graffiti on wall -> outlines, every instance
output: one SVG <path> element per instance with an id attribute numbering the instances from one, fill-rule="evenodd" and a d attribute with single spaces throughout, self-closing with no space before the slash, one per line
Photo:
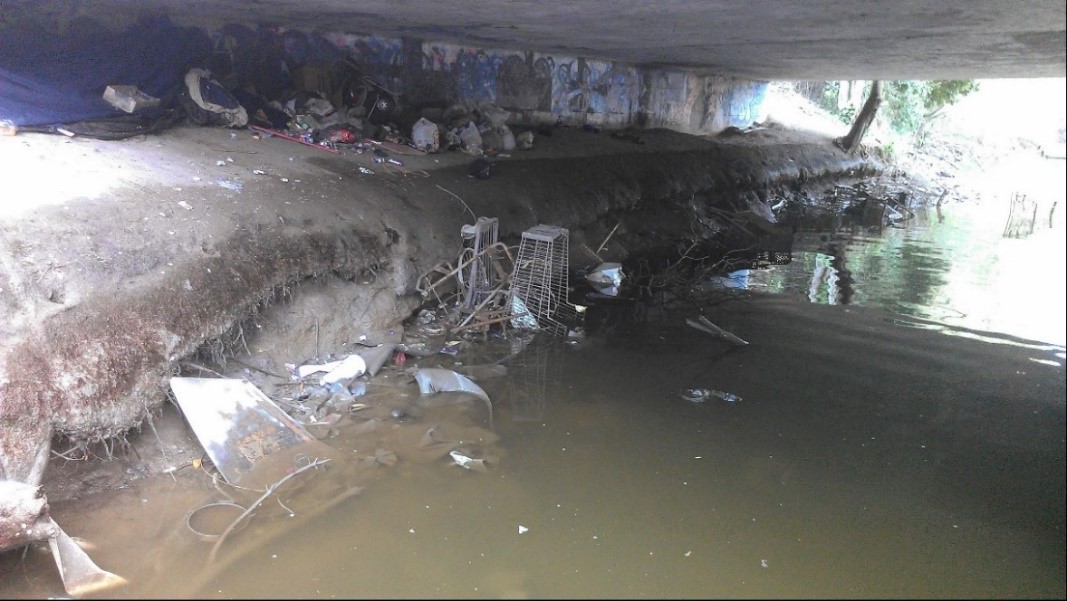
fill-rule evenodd
<path id="1" fill-rule="evenodd" d="M 596 113 L 626 115 L 637 112 L 641 81 L 639 72 L 635 68 L 610 62 L 589 60 L 581 58 L 560 58 L 528 52 L 477 49 L 446 44 L 423 43 L 423 70 L 452 74 L 455 79 L 457 96 L 466 100 L 494 102 L 504 108 L 558 113 L 562 115 L 592 114 Z"/>
<path id="2" fill-rule="evenodd" d="M 656 123 L 680 122 L 684 119 L 689 87 L 689 80 L 685 71 L 655 70 L 648 78 L 648 105 L 646 109 L 650 115 L 654 115 Z"/>
<path id="3" fill-rule="evenodd" d="M 517 109 L 550 112 L 552 108 L 553 61 L 551 57 L 536 57 L 533 52 L 520 55 L 509 55 L 501 64 L 497 73 L 497 88 L 498 104 L 504 107 Z"/>
<path id="4" fill-rule="evenodd" d="M 456 98 L 478 102 L 486 101 L 498 103 L 497 76 L 501 64 L 511 55 L 519 55 L 515 52 L 489 50 L 446 44 L 437 44 L 423 43 L 423 70 L 450 75 L 454 83 Z"/>
<path id="5" fill-rule="evenodd" d="M 368 65 L 381 65 L 400 66 L 402 58 L 402 40 L 397 38 L 386 38 L 370 35 L 361 35 L 337 33 L 323 34 L 323 37 L 345 52 L 353 61 Z"/>
<path id="6" fill-rule="evenodd" d="M 507 50 L 477 48 L 452 44 L 343 33 L 300 34 L 294 30 L 280 31 L 242 31 L 247 41 L 238 45 L 263 49 L 265 36 L 289 63 L 320 62 L 343 55 L 380 84 L 424 104 L 460 101 L 491 102 L 505 109 L 550 113 L 582 122 L 630 124 L 641 114 L 649 116 L 649 123 L 696 132 L 715 132 L 731 125 L 744 126 L 760 119 L 760 108 L 766 95 L 767 84 L 702 75 L 685 70 L 641 69 L 617 62 Z"/>
<path id="7" fill-rule="evenodd" d="M 552 90 L 552 111 L 559 114 L 633 114 L 638 110 L 641 76 L 635 68 L 610 62 L 578 58 L 563 60 L 555 65 Z"/>
<path id="8" fill-rule="evenodd" d="M 706 131 L 720 131 L 730 126 L 745 127 L 761 120 L 763 102 L 766 96 L 767 86 L 766 82 L 750 82 L 719 78 L 706 77 L 703 96 L 706 102 L 699 128 Z"/>
<path id="9" fill-rule="evenodd" d="M 722 93 L 721 107 L 730 125 L 743 127 L 762 120 L 763 116 L 761 109 L 766 98 L 768 87 L 767 82 L 743 82 L 733 81 L 726 87 Z"/>

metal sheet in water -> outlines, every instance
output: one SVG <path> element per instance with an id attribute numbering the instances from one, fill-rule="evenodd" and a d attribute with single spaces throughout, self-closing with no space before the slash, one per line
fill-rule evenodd
<path id="1" fill-rule="evenodd" d="M 237 483 L 262 458 L 277 451 L 315 440 L 304 428 L 285 413 L 269 398 L 248 381 L 239 379 L 174 377 L 169 381 L 178 404 L 201 444 L 224 478 L 231 484 Z"/>

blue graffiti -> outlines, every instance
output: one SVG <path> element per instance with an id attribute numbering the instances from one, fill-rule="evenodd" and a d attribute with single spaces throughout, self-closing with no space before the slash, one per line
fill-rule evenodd
<path id="1" fill-rule="evenodd" d="M 768 84 L 764 82 L 740 83 L 735 82 L 727 86 L 721 96 L 720 109 L 725 116 L 728 125 L 742 127 L 747 126 L 759 120 L 759 110 L 764 102 L 768 88 Z"/>
<path id="2" fill-rule="evenodd" d="M 631 114 L 639 101 L 636 95 L 640 85 L 640 76 L 635 69 L 611 63 L 593 62 L 580 58 L 569 62 L 562 62 L 556 67 L 553 88 L 553 111 L 562 114 L 588 114 L 592 113 L 615 114 Z"/>
<path id="3" fill-rule="evenodd" d="M 451 70 L 457 74 L 457 90 L 459 97 L 478 102 L 486 101 L 491 102 L 496 102 L 496 81 L 498 69 L 502 61 L 500 57 L 492 55 L 483 50 L 464 49 L 459 52 Z"/>

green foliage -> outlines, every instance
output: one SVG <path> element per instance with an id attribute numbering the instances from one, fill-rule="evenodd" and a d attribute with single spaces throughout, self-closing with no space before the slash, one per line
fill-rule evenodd
<path id="1" fill-rule="evenodd" d="M 924 124 L 937 115 L 945 107 L 953 104 L 964 96 L 977 90 L 979 84 L 973 80 L 899 80 L 883 82 L 882 89 L 883 102 L 880 111 L 881 117 L 897 133 L 909 135 L 921 130 Z M 818 104 L 846 124 L 851 124 L 860 107 L 851 105 L 839 106 L 842 81 L 828 81 L 823 85 L 821 97 Z M 869 93 L 870 85 L 868 82 L 864 96 Z"/>
<path id="2" fill-rule="evenodd" d="M 846 106 L 842 107 L 838 106 L 838 101 L 841 82 L 837 81 L 826 82 L 820 106 L 846 124 L 851 123 L 858 109 L 853 106 Z"/>
<path id="3" fill-rule="evenodd" d="M 979 89 L 979 84 L 973 80 L 941 80 L 929 82 L 930 86 L 925 102 L 927 113 L 931 114 L 944 107 L 954 104 L 962 97 Z"/>
<path id="4" fill-rule="evenodd" d="M 910 134 L 920 129 L 924 122 L 938 113 L 941 109 L 954 103 L 964 96 L 978 89 L 978 83 L 972 80 L 938 80 L 934 81 L 898 80 L 883 83 L 884 115 L 892 129 L 899 133 Z"/>
<path id="5" fill-rule="evenodd" d="M 894 161 L 897 157 L 897 150 L 895 144 L 892 140 L 883 144 L 880 148 L 881 155 L 883 160 L 890 161 Z"/>
<path id="6" fill-rule="evenodd" d="M 831 112 L 845 124 L 851 124 L 857 111 L 856 107 L 850 106 L 832 110 Z"/>

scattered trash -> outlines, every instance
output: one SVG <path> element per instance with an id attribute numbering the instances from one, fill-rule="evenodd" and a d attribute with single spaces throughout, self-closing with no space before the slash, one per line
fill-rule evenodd
<path id="1" fill-rule="evenodd" d="M 699 316 L 696 321 L 687 318 L 685 323 L 696 329 L 721 338 L 732 344 L 740 346 L 748 345 L 748 342 L 710 322 L 705 316 Z"/>
<path id="2" fill-rule="evenodd" d="M 273 495 L 280 487 L 293 478 L 312 469 L 316 469 L 333 460 L 330 458 L 310 460 L 301 467 L 289 470 L 283 477 L 265 487 L 265 492 L 257 499 L 225 529 L 216 541 L 208 555 L 208 564 L 214 564 L 219 549 L 228 536 L 240 526 L 242 521 L 252 515 L 259 506 L 268 498 Z M 353 487 L 333 499 L 334 503 L 361 492 L 362 487 Z"/>
<path id="3" fill-rule="evenodd" d="M 455 134 L 459 139 L 463 152 L 476 156 L 482 154 L 482 138 L 478 128 L 472 120 L 464 126 L 455 130 Z"/>
<path id="4" fill-rule="evenodd" d="M 396 345 L 392 343 L 385 343 L 376 346 L 358 350 L 356 354 L 360 356 L 365 362 L 365 372 L 372 376 L 376 375 L 381 368 L 389 358 L 393 355 Z"/>
<path id="5" fill-rule="evenodd" d="M 253 169 L 253 173 L 257 175 L 266 175 L 266 171 L 265 171 L 261 169 Z"/>
<path id="6" fill-rule="evenodd" d="M 442 392 L 468 392 L 480 397 L 488 403 L 490 399 L 486 392 L 479 386 L 467 377 L 454 371 L 441 368 L 421 368 L 415 374 L 415 379 L 419 386 L 421 394 L 432 394 Z"/>
<path id="7" fill-rule="evenodd" d="M 192 206 L 185 201 L 178 201 L 177 204 L 181 207 L 186 210 L 192 210 Z"/>
<path id="8" fill-rule="evenodd" d="M 221 187 L 231 190 L 236 191 L 240 191 L 243 189 L 243 185 L 241 183 L 230 180 L 217 180 L 217 184 Z"/>
<path id="9" fill-rule="evenodd" d="M 231 523 L 245 511 L 245 507 L 236 503 L 223 501 L 210 503 L 201 506 L 187 513 L 185 520 L 187 528 L 202 541 L 209 542 L 217 540 Z"/>
<path id="10" fill-rule="evenodd" d="M 536 319 L 530 312 L 521 298 L 516 295 L 511 295 L 511 309 L 513 316 L 510 323 L 514 329 L 537 330 L 539 326 Z"/>
<path id="11" fill-rule="evenodd" d="M 437 152 L 440 147 L 440 132 L 438 126 L 431 121 L 423 117 L 418 120 L 414 125 L 412 129 L 412 139 L 414 147 L 425 152 Z"/>
<path id="12" fill-rule="evenodd" d="M 102 569 L 93 562 L 86 552 L 49 517 L 47 519 L 56 534 L 49 539 L 49 545 L 58 568 L 66 592 L 75 598 L 105 591 L 129 583 L 126 579 Z"/>
<path id="13" fill-rule="evenodd" d="M 769 564 L 767 560 L 766 559 L 762 559 L 761 558 L 760 563 L 761 568 L 768 568 Z"/>
<path id="14" fill-rule="evenodd" d="M 525 526 L 520 524 L 519 526 L 518 524 L 518 534 L 522 535 L 526 533 L 530 530 Z"/>
<path id="15" fill-rule="evenodd" d="M 335 368 L 340 365 L 340 361 L 334 361 L 323 364 L 306 364 L 295 368 L 296 374 L 301 379 L 318 372 L 323 371 L 327 372 Z"/>
<path id="16" fill-rule="evenodd" d="M 473 458 L 458 451 L 451 451 L 449 454 L 455 463 L 461 467 L 473 471 L 484 472 L 489 471 L 484 458 Z"/>
<path id="17" fill-rule="evenodd" d="M 484 157 L 475 160 L 471 163 L 468 169 L 468 173 L 472 177 L 483 180 L 491 178 L 493 163 Z"/>
<path id="18" fill-rule="evenodd" d="M 143 92 L 133 85 L 110 85 L 105 88 L 103 95 L 103 99 L 113 106 L 127 113 L 131 113 L 146 108 L 158 106 L 161 101 L 159 98 L 153 97 Z"/>
<path id="19" fill-rule="evenodd" d="M 740 396 L 722 391 L 709 389 L 685 389 L 679 394 L 682 398 L 688 401 L 696 403 L 702 403 L 714 398 L 727 402 L 738 402 L 742 400 Z"/>
<path id="20" fill-rule="evenodd" d="M 454 356 L 459 354 L 459 341 L 450 341 L 441 348 L 439 352 L 443 354 L 453 355 Z"/>
<path id="21" fill-rule="evenodd" d="M 226 161 L 222 160 L 217 160 L 215 164 L 217 166 L 224 166 L 226 165 Z"/>
<path id="22" fill-rule="evenodd" d="M 321 385 L 326 385 L 357 377 L 367 372 L 367 365 L 364 359 L 358 354 L 352 354 L 341 361 L 332 369 L 325 374 L 320 380 Z"/>
<path id="23" fill-rule="evenodd" d="M 370 175 L 374 175 L 375 172 L 365 167 L 361 166 L 358 168 L 360 173 Z"/>
<path id="24" fill-rule="evenodd" d="M 525 131 L 516 136 L 516 146 L 520 149 L 527 150 L 532 149 L 534 142 L 534 133 L 531 131 Z"/>
<path id="25" fill-rule="evenodd" d="M 197 438 L 225 480 L 231 484 L 237 484 L 254 466 L 257 461 L 272 453 L 314 441 L 313 437 L 249 381 L 229 378 L 200 378 L 172 377 L 169 382 L 177 403 Z"/>
<path id="26" fill-rule="evenodd" d="M 510 283 L 511 294 L 520 298 L 528 311 L 536 320 L 539 327 L 549 330 L 555 335 L 564 336 L 568 330 L 568 322 L 577 321 L 577 312 L 568 299 L 569 247 L 569 231 L 564 228 L 541 224 L 523 232 Z"/>
<path id="27" fill-rule="evenodd" d="M 622 224 L 622 221 L 619 221 L 613 228 L 594 252 L 599 258 L 599 254 L 606 246 L 608 242 Z"/>
<path id="28" fill-rule="evenodd" d="M 515 149 L 517 145 L 516 137 L 509 127 L 505 125 L 497 129 L 502 139 L 502 151 L 509 152 Z"/>
<path id="29" fill-rule="evenodd" d="M 184 85 L 178 95 L 178 104 L 192 121 L 202 126 L 231 127 L 243 127 L 248 124 L 248 115 L 246 110 L 220 82 L 212 78 L 210 70 L 194 67 L 187 72 L 184 78 Z"/>
<path id="30" fill-rule="evenodd" d="M 300 137 L 292 136 L 283 132 L 250 124 L 248 127 L 262 133 L 268 134 L 274 136 L 294 142 L 320 149 L 333 154 L 340 154 L 340 151 L 335 148 L 328 146 L 323 143 L 317 143 L 304 139 Z"/>
<path id="31" fill-rule="evenodd" d="M 385 161 L 388 163 L 399 166 L 403 166 L 404 163 L 401 161 L 393 158 L 389 158 Z"/>
<path id="32" fill-rule="evenodd" d="M 617 296 L 623 279 L 622 267 L 620 263 L 612 262 L 601 264 L 585 275 L 585 279 L 591 285 L 600 293 L 610 296 Z"/>

